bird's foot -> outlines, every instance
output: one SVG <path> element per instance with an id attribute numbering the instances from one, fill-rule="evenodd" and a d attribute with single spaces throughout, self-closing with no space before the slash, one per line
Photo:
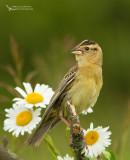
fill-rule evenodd
<path id="1" fill-rule="evenodd" d="M 63 117 L 63 113 L 61 112 L 60 111 L 59 116 L 62 122 L 63 121 L 67 126 L 68 127 L 70 128 L 71 125 L 69 121 Z"/>
<path id="2" fill-rule="evenodd" d="M 73 116 L 76 116 L 77 114 L 75 108 L 76 107 L 69 102 L 71 101 L 67 101 L 67 106 L 69 111 L 70 111 Z"/>

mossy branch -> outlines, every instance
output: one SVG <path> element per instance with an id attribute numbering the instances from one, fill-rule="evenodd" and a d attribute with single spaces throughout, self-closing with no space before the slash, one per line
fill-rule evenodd
<path id="1" fill-rule="evenodd" d="M 75 109 L 75 108 L 68 100 L 67 104 L 69 113 L 70 113 L 71 127 L 71 146 L 73 149 L 75 153 L 76 157 L 77 160 L 84 160 L 85 158 L 84 152 L 83 151 L 85 147 L 85 144 L 83 136 L 83 130 L 80 125 L 80 122 L 79 117 L 76 112 Z"/>

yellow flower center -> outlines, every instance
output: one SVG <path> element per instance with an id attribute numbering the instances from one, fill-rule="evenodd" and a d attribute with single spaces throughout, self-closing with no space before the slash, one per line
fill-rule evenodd
<path id="1" fill-rule="evenodd" d="M 30 111 L 26 111 L 28 110 L 21 112 L 17 115 L 16 120 L 16 124 L 19 126 L 24 126 L 28 124 L 32 119 L 32 112 Z"/>
<path id="2" fill-rule="evenodd" d="M 96 143 L 99 138 L 99 133 L 96 131 L 90 131 L 84 136 L 86 144 L 88 145 L 92 145 Z"/>
<path id="3" fill-rule="evenodd" d="M 43 101 L 43 96 L 38 93 L 33 93 L 35 92 L 28 94 L 26 98 L 26 100 L 28 103 L 35 104 L 39 103 Z"/>

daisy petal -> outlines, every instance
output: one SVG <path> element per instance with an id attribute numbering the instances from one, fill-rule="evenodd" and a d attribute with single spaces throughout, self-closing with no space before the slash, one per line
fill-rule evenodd
<path id="1" fill-rule="evenodd" d="M 93 110 L 90 106 L 87 111 L 89 112 L 87 113 L 92 113 L 93 111 Z"/>
<path id="2" fill-rule="evenodd" d="M 58 156 L 57 155 L 57 160 L 74 160 L 74 158 L 69 156 L 67 153 L 64 157 Z"/>
<path id="3" fill-rule="evenodd" d="M 33 92 L 33 90 L 30 83 L 26 83 L 24 82 L 23 84 L 25 89 L 27 93 L 28 94 Z"/>
<path id="4" fill-rule="evenodd" d="M 25 99 L 26 95 L 26 94 L 24 90 L 18 87 L 15 88 L 17 92 L 19 92 Z"/>
<path id="5" fill-rule="evenodd" d="M 39 92 L 41 87 L 40 84 L 36 84 L 34 91 L 35 92 Z"/>

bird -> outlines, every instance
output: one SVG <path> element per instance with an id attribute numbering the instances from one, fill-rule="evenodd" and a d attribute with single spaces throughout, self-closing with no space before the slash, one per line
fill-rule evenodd
<path id="1" fill-rule="evenodd" d="M 52 97 L 48 106 L 44 113 L 41 121 L 39 125 L 34 132 L 28 139 L 27 141 L 29 145 L 33 145 L 38 146 L 47 132 L 54 127 L 57 123 L 61 121 L 68 122 L 69 112 L 68 114 L 67 105 L 67 101 L 75 107 L 75 110 L 78 115 L 84 110 L 90 107 L 94 106 L 100 93 L 103 83 L 102 69 L 103 59 L 103 53 L 101 48 L 99 44 L 96 42 L 92 40 L 84 40 L 73 48 L 71 52 L 75 57 L 76 63 L 65 75 L 59 84 L 59 85 L 57 89 Z"/>

